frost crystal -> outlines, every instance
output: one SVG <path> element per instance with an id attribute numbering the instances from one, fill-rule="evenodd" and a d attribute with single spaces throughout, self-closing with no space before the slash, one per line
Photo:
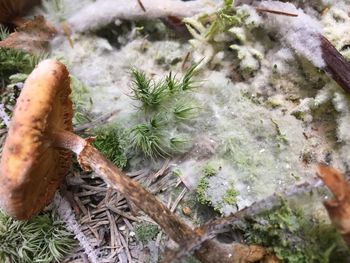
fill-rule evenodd
<path id="1" fill-rule="evenodd" d="M 322 51 L 320 45 L 320 36 L 322 33 L 322 29 L 319 23 L 305 13 L 301 9 L 297 9 L 293 4 L 274 1 L 263 1 L 258 7 L 275 11 L 279 11 L 297 15 L 297 17 L 293 16 L 280 15 L 276 14 L 268 14 L 267 12 L 266 26 L 274 30 L 278 31 L 284 42 L 299 54 L 305 57 L 317 67 L 323 68 L 326 65 L 322 57 Z"/>

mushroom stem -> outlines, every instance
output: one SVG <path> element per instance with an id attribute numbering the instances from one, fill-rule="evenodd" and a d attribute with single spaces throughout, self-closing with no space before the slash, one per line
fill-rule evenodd
<path id="1" fill-rule="evenodd" d="M 88 139 L 86 140 L 68 131 L 63 130 L 52 133 L 51 138 L 55 147 L 68 149 L 77 154 L 78 160 L 83 170 L 88 171 L 94 170 L 106 183 L 117 190 L 153 219 L 174 241 L 180 244 L 184 244 L 188 240 L 198 237 L 199 238 L 204 234 L 193 230 L 179 218 L 174 214 L 161 202 L 154 196 L 146 190 L 139 184 L 130 178 L 108 160 L 97 150 L 91 146 Z M 202 263 L 210 263 L 215 262 L 228 263 L 237 262 L 233 260 L 240 257 L 239 253 L 236 253 L 237 245 L 228 246 L 224 246 L 215 240 L 207 240 L 195 251 L 195 255 Z"/>
<path id="2" fill-rule="evenodd" d="M 194 235 L 194 231 L 190 227 L 177 217 L 161 202 L 157 198 L 147 191 L 139 184 L 130 178 L 108 160 L 86 140 L 70 132 L 61 130 L 53 133 L 51 138 L 53 138 L 54 146 L 70 150 L 77 154 L 79 163 L 84 170 L 92 170 L 98 174 L 106 183 L 117 190 L 153 219 L 156 223 L 160 225 L 173 240 L 180 243 Z"/>

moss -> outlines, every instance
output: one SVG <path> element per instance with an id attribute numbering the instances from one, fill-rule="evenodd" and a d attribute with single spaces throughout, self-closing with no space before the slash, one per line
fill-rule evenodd
<path id="1" fill-rule="evenodd" d="M 93 143 L 93 146 L 97 148 L 101 152 L 111 161 L 117 166 L 121 168 L 125 168 L 128 162 L 127 153 L 127 135 L 125 131 L 121 128 L 114 126 L 109 126 L 106 128 L 102 128 L 96 131 L 96 138 Z"/>
<path id="2" fill-rule="evenodd" d="M 65 230 L 63 223 L 53 216 L 46 214 L 37 216 L 29 221 L 18 221 L 11 218 L 0 210 L 0 262 L 26 263 L 43 262 L 48 263 L 55 262 L 59 262 L 71 251 L 75 244 L 72 234 Z"/>
<path id="3" fill-rule="evenodd" d="M 207 188 L 208 190 L 209 184 L 208 177 L 214 176 L 218 171 L 219 170 L 212 165 L 213 164 L 208 163 L 202 167 L 202 175 L 197 186 L 196 192 L 197 196 L 197 200 L 200 204 L 205 205 L 211 205 L 211 202 L 207 193 Z"/>
<path id="4" fill-rule="evenodd" d="M 76 125 L 86 123 L 90 121 L 92 121 L 91 120 L 88 113 L 93 103 L 91 98 L 88 93 L 88 87 L 82 83 L 79 79 L 72 75 L 70 76 L 71 82 L 71 88 L 72 90 L 71 97 L 73 105 L 73 113 L 74 111 L 73 120 L 73 125 Z"/>
<path id="5" fill-rule="evenodd" d="M 169 157 L 176 154 L 185 152 L 190 146 L 190 140 L 184 135 L 173 134 L 174 130 L 178 131 L 181 124 L 190 120 L 194 117 L 195 111 L 198 108 L 194 106 L 190 102 L 191 93 L 196 86 L 196 83 L 193 78 L 196 72 L 197 65 L 193 64 L 185 73 L 180 80 L 171 72 L 166 75 L 162 80 L 155 80 L 149 77 L 143 72 L 136 69 L 131 69 L 132 85 L 131 84 L 132 93 L 131 98 L 139 102 L 140 119 L 139 123 L 134 125 L 130 130 L 131 138 L 131 145 L 133 149 L 144 154 L 147 157 L 152 159 Z"/>
<path id="6" fill-rule="evenodd" d="M 209 199 L 208 198 L 207 193 L 207 189 L 209 186 L 208 178 L 206 176 L 202 176 L 199 181 L 198 185 L 197 186 L 196 192 L 197 196 L 197 200 L 199 203 L 204 205 L 209 204 L 211 203 Z"/>
<path id="7" fill-rule="evenodd" d="M 146 243 L 156 238 L 159 232 L 159 230 L 158 226 L 153 224 L 142 222 L 143 223 L 138 223 L 134 228 L 137 240 L 141 241 L 142 243 Z"/>
<path id="8" fill-rule="evenodd" d="M 202 169 L 202 173 L 204 177 L 210 177 L 215 175 L 216 173 L 217 175 L 218 169 L 213 166 L 213 165 L 209 163 L 205 165 L 204 165 Z"/>
<path id="9" fill-rule="evenodd" d="M 319 262 L 323 263 L 330 262 L 349 262 L 350 254 L 341 238 L 333 227 L 322 222 L 316 219 L 305 216 L 302 210 L 292 209 L 286 202 L 281 206 L 273 211 L 267 212 L 253 218 L 247 219 L 247 225 L 243 227 L 245 240 L 248 244 L 258 244 L 267 247 L 283 262 L 289 263 L 312 262 Z"/>
<path id="10" fill-rule="evenodd" d="M 236 189 L 234 188 L 233 183 L 226 191 L 223 197 L 223 202 L 229 205 L 235 205 L 237 201 L 237 197 L 238 193 Z"/>

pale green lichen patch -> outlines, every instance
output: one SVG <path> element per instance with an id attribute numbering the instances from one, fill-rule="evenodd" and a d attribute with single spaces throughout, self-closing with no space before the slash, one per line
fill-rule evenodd
<path id="1" fill-rule="evenodd" d="M 325 222 L 310 215 L 306 215 L 303 210 L 293 208 L 285 202 L 282 206 L 272 211 L 261 214 L 252 218 L 248 218 L 242 228 L 244 238 L 247 243 L 252 244 L 259 244 L 267 248 L 283 262 L 289 263 L 310 262 L 348 262 L 350 257 L 350 253 L 341 237 L 332 226 Z"/>
<path id="2" fill-rule="evenodd" d="M 137 240 L 145 244 L 146 244 L 150 241 L 156 238 L 159 232 L 159 230 L 158 226 L 150 223 L 142 222 L 143 223 L 138 223 L 134 225 L 134 229 L 136 236 Z"/>

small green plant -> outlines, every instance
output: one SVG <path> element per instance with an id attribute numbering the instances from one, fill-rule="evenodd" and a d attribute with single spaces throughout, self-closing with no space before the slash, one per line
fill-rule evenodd
<path id="1" fill-rule="evenodd" d="M 223 197 L 223 202 L 229 205 L 235 205 L 237 202 L 237 197 L 238 193 L 236 189 L 235 189 L 233 184 L 231 184 L 231 185 L 226 191 Z"/>
<path id="2" fill-rule="evenodd" d="M 0 48 L 0 86 L 5 86 L 10 83 L 9 77 L 15 74 L 20 73 L 29 74 L 41 60 L 45 58 L 48 55 L 44 54 L 38 56 L 26 53 L 26 52 L 18 50 L 6 48 Z M 9 34 L 8 30 L 0 24 L 0 40 L 5 39 Z"/>
<path id="3" fill-rule="evenodd" d="M 93 142 L 93 146 L 95 147 L 117 166 L 122 169 L 126 167 L 128 160 L 126 151 L 127 147 L 127 138 L 126 140 L 127 135 L 125 131 L 120 128 L 114 127 L 110 127 L 104 128 L 99 129 L 95 132 L 96 138 Z"/>
<path id="4" fill-rule="evenodd" d="M 169 155 L 167 147 L 165 142 L 164 135 L 162 132 L 152 125 L 152 121 L 151 123 L 147 123 L 139 124 L 133 127 L 130 132 L 131 138 L 131 143 L 133 147 L 142 152 L 147 156 L 153 159 L 157 157 L 165 157 Z"/>
<path id="5" fill-rule="evenodd" d="M 203 176 L 206 177 L 210 177 L 215 175 L 216 173 L 217 175 L 218 169 L 213 166 L 213 165 L 209 163 L 204 166 L 203 165 L 202 172 Z"/>
<path id="6" fill-rule="evenodd" d="M 71 251 L 75 244 L 72 234 L 65 230 L 63 223 L 53 216 L 45 214 L 34 217 L 31 221 L 18 221 L 11 218 L 0 210 L 0 262 L 27 263 L 42 262 L 44 263 L 59 262 Z"/>
<path id="7" fill-rule="evenodd" d="M 293 209 L 285 202 L 282 206 L 272 211 L 263 213 L 261 215 L 248 219 L 245 228 L 243 226 L 245 241 L 250 244 L 260 244 L 270 249 L 282 262 L 291 263 L 307 262 L 316 263 L 341 262 L 349 262 L 350 254 L 341 238 L 335 229 L 331 226 L 312 218 L 308 218 L 301 210 Z"/>
<path id="8" fill-rule="evenodd" d="M 71 81 L 71 88 L 72 90 L 71 97 L 73 105 L 73 113 L 74 111 L 73 120 L 73 125 L 76 125 L 86 123 L 90 121 L 89 115 L 88 113 L 89 109 L 92 104 L 91 96 L 90 98 L 88 95 L 88 90 L 86 86 L 77 78 L 75 76 L 71 75 L 70 77 Z"/>
<path id="9" fill-rule="evenodd" d="M 160 106 L 163 101 L 167 99 L 168 95 L 168 89 L 167 82 L 161 81 L 155 81 L 147 77 L 145 73 L 132 68 L 131 72 L 132 80 L 133 78 L 131 89 L 132 87 L 133 94 L 132 98 L 141 102 L 142 104 L 142 108 L 147 111 L 156 109 Z"/>
<path id="10" fill-rule="evenodd" d="M 192 79 L 195 73 L 197 65 L 193 65 L 187 70 L 182 79 L 178 79 L 171 72 L 162 79 L 158 81 L 147 77 L 145 73 L 136 69 L 131 70 L 132 83 L 131 88 L 133 93 L 131 97 L 141 103 L 141 121 L 130 129 L 130 143 L 133 149 L 141 152 L 146 156 L 152 159 L 159 157 L 163 158 L 186 151 L 189 147 L 190 141 L 184 136 L 179 136 L 173 133 L 174 130 L 178 131 L 178 125 L 193 118 L 195 114 L 196 107 L 188 104 L 183 98 L 188 98 L 195 85 Z"/>
<path id="11" fill-rule="evenodd" d="M 152 224 L 144 222 L 140 223 L 137 223 L 134 228 L 135 233 L 137 240 L 138 240 L 145 244 L 146 243 L 156 238 L 159 232 L 159 229 L 157 225 Z"/>
<path id="12" fill-rule="evenodd" d="M 190 66 L 185 73 L 185 74 L 182 79 L 181 86 L 181 90 L 186 91 L 190 90 L 196 87 L 195 83 L 197 82 L 193 81 L 193 78 L 196 73 L 196 72 L 198 65 L 199 64 L 195 64 L 191 66 Z"/>
<path id="13" fill-rule="evenodd" d="M 211 205 L 211 203 L 208 197 L 207 190 L 209 186 L 209 183 L 208 178 L 214 176 L 218 171 L 214 166 L 209 163 L 202 167 L 202 176 L 201 176 L 196 190 L 197 200 L 200 204 L 205 205 Z"/>
<path id="14" fill-rule="evenodd" d="M 184 121 L 192 119 L 195 115 L 195 113 L 196 107 L 193 107 L 193 106 L 181 103 L 180 103 L 176 105 L 173 112 L 176 119 L 180 121 Z"/>
<path id="15" fill-rule="evenodd" d="M 172 137 L 170 140 L 170 147 L 172 152 L 177 153 L 182 153 L 186 151 L 189 147 L 190 143 L 190 141 L 188 138 L 179 136 L 177 137 Z"/>

